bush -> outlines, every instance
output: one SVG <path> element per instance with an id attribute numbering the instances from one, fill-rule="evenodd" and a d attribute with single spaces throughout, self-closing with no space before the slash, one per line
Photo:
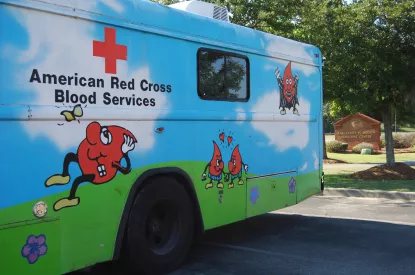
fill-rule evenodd
<path id="1" fill-rule="evenodd" d="M 412 145 L 413 141 L 415 137 L 415 133 L 399 133 L 393 135 L 394 141 L 394 148 L 400 149 L 405 148 L 410 148 Z"/>
<path id="2" fill-rule="evenodd" d="M 352 152 L 358 154 L 360 154 L 362 149 L 371 149 L 373 153 L 374 147 L 372 144 L 366 143 L 361 143 L 356 145 L 352 148 Z"/>
<path id="3" fill-rule="evenodd" d="M 395 148 L 399 149 L 410 148 L 411 146 L 415 146 L 415 133 L 393 133 L 394 147 Z M 381 138 L 381 147 L 386 147 L 386 144 L 384 135 L 382 135 Z"/>
<path id="4" fill-rule="evenodd" d="M 334 140 L 326 143 L 326 149 L 328 152 L 337 153 L 345 152 L 347 150 L 348 146 L 348 144 L 346 143 L 344 143 Z"/>

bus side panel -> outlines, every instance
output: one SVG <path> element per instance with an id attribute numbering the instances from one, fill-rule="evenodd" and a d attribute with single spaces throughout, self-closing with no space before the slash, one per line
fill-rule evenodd
<path id="1" fill-rule="evenodd" d="M 304 64 L 291 60 L 274 59 L 256 56 L 251 56 L 251 100 L 248 117 L 253 120 L 245 124 L 251 131 L 248 145 L 251 149 L 246 157 L 252 164 L 250 168 L 252 172 L 247 174 L 247 216 L 249 217 L 290 206 L 320 192 L 320 184 L 321 154 L 320 141 L 322 136 L 319 126 L 321 119 L 321 72 L 319 67 Z M 291 92 L 295 90 L 295 96 L 290 100 L 289 94 L 285 94 L 284 87 Z M 293 51 L 292 57 L 303 54 Z M 295 82 L 296 86 L 290 85 L 288 81 Z"/>
<path id="2" fill-rule="evenodd" d="M 1 262 L 0 271 L 4 274 L 61 274 L 60 233 L 60 220 L 46 219 L 42 222 L 30 221 L 23 221 L 19 223 L 15 223 L 4 226 L 0 226 L 0 246 L 4 249 L 0 252 Z M 16 245 L 16 240 L 20 241 Z"/>
<path id="3" fill-rule="evenodd" d="M 220 181 L 224 186 L 220 189 L 216 181 L 209 187 L 207 164 L 211 163 L 215 150 L 215 144 L 220 148 L 226 167 L 236 145 L 241 144 L 241 154 L 247 152 L 244 126 L 221 119 L 232 114 L 233 102 L 215 103 L 204 110 L 205 103 L 197 96 L 197 50 L 204 45 L 103 23 L 71 17 L 33 9 L 1 5 L 1 50 L 13 54 L 1 55 L 0 122 L 5 130 L 0 136 L 2 169 L 1 178 L 0 222 L 2 239 L 9 239 L 1 253 L 13 252 L 7 257 L 11 262 L 24 265 L 25 273 L 35 273 L 40 264 L 54 262 L 45 273 L 54 274 L 56 264 L 61 274 L 112 259 L 121 218 L 132 186 L 143 173 L 153 168 L 174 167 L 181 168 L 191 177 L 201 209 L 205 230 L 246 218 L 246 176 L 231 189 L 223 176 Z M 30 236 L 44 234 L 47 252 L 39 256 L 36 262 L 30 265 L 20 251 Z M 106 41 L 115 41 L 121 51 L 127 50 L 127 56 L 121 56 L 116 64 L 104 61 L 105 52 L 101 46 Z M 14 273 L 15 265 L 4 266 L 5 273 Z M 25 224 L 17 234 L 12 224 Z M 114 171 L 114 165 L 123 169 L 124 173 Z M 220 138 L 223 131 L 226 139 Z M 49 218 L 57 221 L 48 223 Z M 42 224 L 43 234 L 39 229 Z"/>
<path id="4" fill-rule="evenodd" d="M 0 136 L 2 170 L 0 174 L 0 240 L 6 240 L 0 256 L 20 265 L 25 274 L 36 274 L 40 268 L 47 274 L 52 274 L 59 268 L 61 274 L 112 258 L 121 217 L 132 186 L 140 175 L 150 169 L 168 167 L 181 168 L 189 175 L 194 185 L 201 210 L 205 229 L 211 228 L 238 221 L 250 216 L 291 204 L 313 193 L 319 182 L 308 177 L 316 173 L 314 153 L 319 154 L 318 149 L 312 140 L 320 137 L 311 119 L 321 111 L 317 99 L 321 91 L 314 84 L 319 73 L 292 62 L 292 75 L 299 74 L 299 116 L 291 108 L 281 115 L 279 107 L 280 90 L 274 71 L 278 66 L 282 75 L 288 62 L 240 52 L 249 58 L 251 87 L 250 99 L 246 102 L 203 100 L 197 94 L 197 51 L 203 47 L 232 51 L 224 45 L 220 47 L 177 39 L 123 27 L 116 21 L 98 24 L 93 15 L 87 20 L 74 16 L 57 15 L 63 11 L 71 15 L 81 15 L 70 9 L 60 9 L 42 2 L 22 1 L 18 3 L 35 3 L 40 10 L 44 5 L 56 13 L 4 5 L 2 0 L 0 7 L 0 69 L 0 123 L 4 130 Z M 238 150 L 245 165 L 240 178 L 216 178 L 210 183 L 208 164 L 216 163 L 218 150 L 224 165 L 224 172 L 228 174 L 233 153 Z M 30 263 L 22 252 L 31 235 L 30 243 L 42 251 L 36 262 Z M 118 50 L 117 60 L 105 60 L 106 51 L 105 42 L 115 42 L 110 45 Z M 14 274 L 16 265 L 8 265 L 0 270 L 6 274 Z M 267 177 L 262 176 L 292 170 L 296 173 Z M 249 199 L 252 194 L 260 194 L 256 200 Z M 101 3 L 96 9 L 96 15 L 102 7 Z"/>

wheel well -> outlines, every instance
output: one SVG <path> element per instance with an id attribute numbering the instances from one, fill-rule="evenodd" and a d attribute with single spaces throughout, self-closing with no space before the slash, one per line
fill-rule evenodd
<path id="1" fill-rule="evenodd" d="M 195 238 L 197 238 L 204 233 L 204 228 L 202 216 L 199 203 L 195 189 L 191 179 L 185 171 L 179 168 L 173 167 L 167 167 L 165 168 L 159 168 L 148 170 L 140 175 L 131 188 L 121 217 L 115 244 L 113 260 L 119 259 L 121 254 L 128 221 L 128 219 L 131 207 L 137 195 L 144 187 L 148 183 L 150 179 L 161 176 L 168 176 L 173 178 L 183 185 L 193 205 L 193 212 L 195 219 Z"/>

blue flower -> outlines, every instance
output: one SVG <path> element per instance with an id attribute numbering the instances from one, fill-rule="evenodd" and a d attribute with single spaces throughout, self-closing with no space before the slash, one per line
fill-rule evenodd
<path id="1" fill-rule="evenodd" d="M 258 186 L 257 186 L 250 188 L 250 201 L 254 204 L 256 204 L 256 202 L 258 199 L 260 194 L 258 188 Z"/>
<path id="2" fill-rule="evenodd" d="M 295 191 L 296 184 L 296 180 L 292 177 L 289 182 L 288 184 L 289 188 L 289 192 L 292 193 L 296 192 Z"/>
<path id="3" fill-rule="evenodd" d="M 47 251 L 46 239 L 45 235 L 41 234 L 42 235 L 36 236 L 30 235 L 27 239 L 26 243 L 23 247 L 21 251 L 22 256 L 28 259 L 29 264 L 33 264 L 37 261 L 39 257 L 45 255 Z"/>

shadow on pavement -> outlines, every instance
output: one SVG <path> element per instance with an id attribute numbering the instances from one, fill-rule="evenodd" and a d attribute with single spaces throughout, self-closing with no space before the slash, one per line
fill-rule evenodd
<path id="1" fill-rule="evenodd" d="M 260 216 L 212 230 L 207 231 L 202 239 L 193 246 L 187 260 L 173 275 L 202 274 L 268 274 L 376 274 L 415 274 L 415 226 L 391 224 L 379 222 L 318 217 L 309 217 L 298 215 L 265 214 Z M 127 271 L 123 271 L 113 264 L 98 265 L 89 275 L 128 275 Z M 72 273 L 73 275 L 86 273 Z"/>

